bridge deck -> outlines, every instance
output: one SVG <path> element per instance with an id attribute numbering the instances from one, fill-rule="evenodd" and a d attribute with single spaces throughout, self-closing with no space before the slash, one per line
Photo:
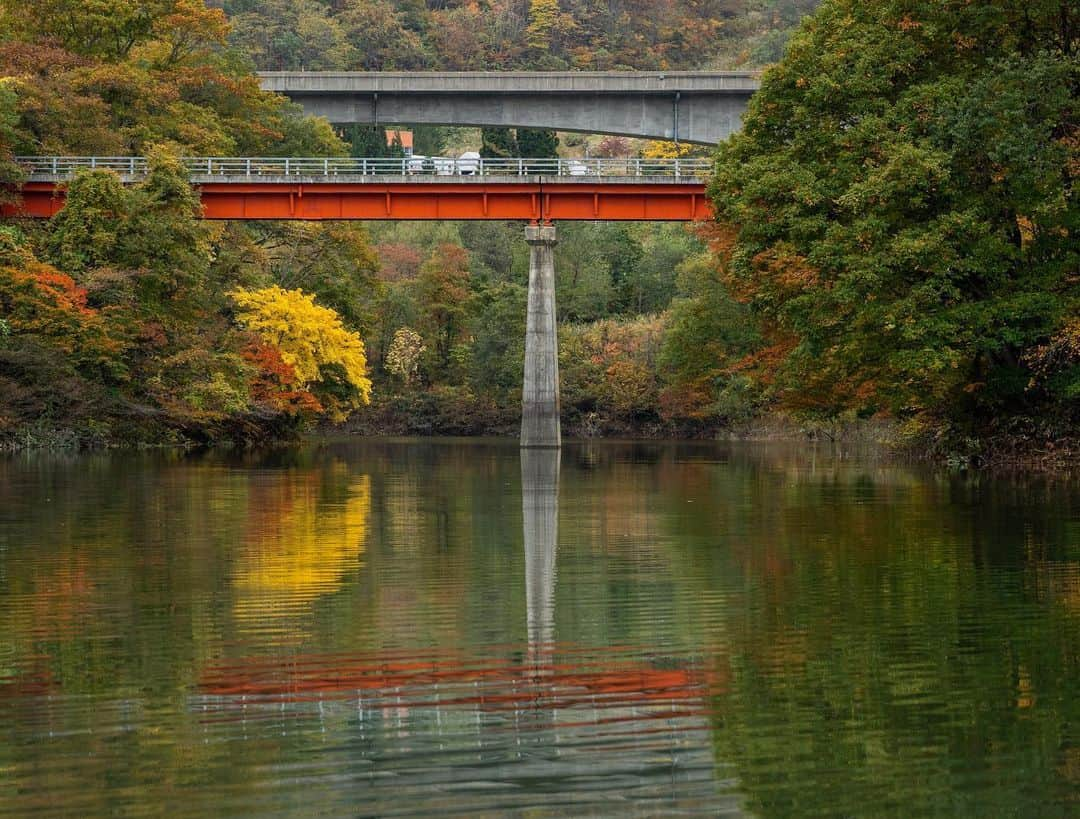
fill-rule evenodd
<path id="1" fill-rule="evenodd" d="M 215 180 L 226 180 L 271 177 L 319 177 L 337 180 L 346 177 L 391 176 L 453 178 L 551 176 L 577 178 L 604 177 L 661 177 L 674 178 L 703 176 L 710 170 L 709 159 L 693 158 L 658 159 L 628 158 L 460 158 L 415 156 L 395 158 L 325 157 L 190 157 L 183 160 L 193 177 L 209 177 Z M 147 174 L 147 159 L 135 156 L 19 156 L 14 159 L 26 172 L 31 181 L 56 181 L 69 178 L 83 170 L 111 170 L 129 178 Z"/>
<path id="2" fill-rule="evenodd" d="M 262 88 L 280 93 L 300 95 L 309 94 L 344 93 L 361 94 L 382 93 L 429 95 L 478 94 L 496 92 L 502 94 L 597 94 L 601 95 L 648 94 L 739 93 L 756 91 L 760 86 L 760 72 L 752 71 L 627 71 L 383 71 L 373 72 L 351 71 L 259 71 Z"/>
<path id="3" fill-rule="evenodd" d="M 517 220 L 693 221 L 710 218 L 703 175 L 709 164 L 702 160 L 547 160 L 551 174 L 528 173 L 546 160 L 485 160 L 468 166 L 457 166 L 449 176 L 430 169 L 395 174 L 384 171 L 405 169 L 400 160 L 318 159 L 193 158 L 185 160 L 202 200 L 205 218 L 248 220 Z M 48 218 L 63 208 L 66 184 L 83 168 L 116 170 L 125 182 L 136 182 L 146 175 L 146 162 L 141 158 L 38 157 L 19 159 L 29 173 L 21 189 L 22 203 L 2 207 L 3 215 Z"/>

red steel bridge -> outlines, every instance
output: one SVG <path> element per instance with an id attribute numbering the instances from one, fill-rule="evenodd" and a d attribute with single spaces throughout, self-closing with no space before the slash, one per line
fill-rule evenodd
<path id="1" fill-rule="evenodd" d="M 205 218 L 221 220 L 521 220 L 535 223 L 562 220 L 644 221 L 697 221 L 711 217 L 705 190 L 708 159 L 630 159 L 268 158 L 202 158 L 184 159 L 200 195 Z M 94 168 L 118 173 L 125 182 L 136 183 L 148 172 L 144 157 L 56 157 L 16 157 L 26 172 L 20 201 L 0 207 L 3 216 L 49 218 L 63 207 L 66 186 L 77 173 Z"/>
<path id="2" fill-rule="evenodd" d="M 528 223 L 525 233 L 530 250 L 521 443 L 523 448 L 558 448 L 561 444 L 554 259 L 555 221 L 698 221 L 712 216 L 705 191 L 709 162 L 703 159 L 486 159 L 465 155 L 458 159 L 415 157 L 398 159 L 342 158 L 185 158 L 190 178 L 200 195 L 204 218 L 220 220 L 517 220 Z M 148 175 L 148 162 L 140 157 L 55 157 L 16 157 L 26 175 L 13 202 L 0 205 L 0 216 L 49 219 L 63 208 L 68 184 L 81 172 L 104 169 L 119 174 L 125 183 L 136 183 Z"/>

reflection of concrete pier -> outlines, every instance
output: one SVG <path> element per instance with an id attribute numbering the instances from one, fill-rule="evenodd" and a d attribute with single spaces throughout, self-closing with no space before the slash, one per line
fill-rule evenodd
<path id="1" fill-rule="evenodd" d="M 554 643 L 554 622 L 559 476 L 561 456 L 559 449 L 522 449 L 521 457 L 523 530 L 525 553 L 527 622 L 529 651 L 534 656 L 540 655 Z"/>

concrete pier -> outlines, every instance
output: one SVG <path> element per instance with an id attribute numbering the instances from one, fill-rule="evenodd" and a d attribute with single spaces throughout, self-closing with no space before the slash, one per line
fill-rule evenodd
<path id="1" fill-rule="evenodd" d="M 521 446 L 525 448 L 536 447 L 557 448 L 561 446 L 558 352 L 555 297 L 554 247 L 556 243 L 556 231 L 554 225 L 528 225 L 526 229 L 526 240 L 530 247 L 529 279 L 522 407 Z"/>

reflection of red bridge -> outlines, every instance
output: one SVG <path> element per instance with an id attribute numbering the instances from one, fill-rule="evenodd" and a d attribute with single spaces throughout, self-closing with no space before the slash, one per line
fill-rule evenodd
<path id="1" fill-rule="evenodd" d="M 635 663 L 599 669 L 591 667 L 595 663 L 555 662 L 506 663 L 495 660 L 464 662 L 460 659 L 434 656 L 429 659 L 324 655 L 309 655 L 290 660 L 279 658 L 255 658 L 218 663 L 205 670 L 199 685 L 201 694 L 228 697 L 261 698 L 291 702 L 354 697 L 359 694 L 372 696 L 404 691 L 423 696 L 424 690 L 441 686 L 445 694 L 439 701 L 441 705 L 474 705 L 493 710 L 557 702 L 560 708 L 603 700 L 607 705 L 700 700 L 718 683 L 712 676 L 693 668 L 656 668 Z"/>
<path id="2" fill-rule="evenodd" d="M 643 805 L 651 813 L 715 814 L 714 805 L 735 813 L 740 799 L 727 781 L 719 780 L 713 752 L 710 695 L 725 685 L 687 657 L 652 658 L 649 649 L 621 647 L 594 649 L 534 644 L 483 648 L 484 657 L 449 652 L 279 656 L 221 659 L 206 668 L 188 705 L 208 743 L 253 737 L 278 754 L 301 747 L 300 767 L 316 786 L 323 771 L 360 788 L 366 815 L 397 813 L 403 804 L 416 813 L 443 812 L 450 806 L 463 815 L 498 815 L 551 809 L 575 814 L 609 813 L 612 804 Z M 332 767 L 343 758 L 345 775 Z"/>

